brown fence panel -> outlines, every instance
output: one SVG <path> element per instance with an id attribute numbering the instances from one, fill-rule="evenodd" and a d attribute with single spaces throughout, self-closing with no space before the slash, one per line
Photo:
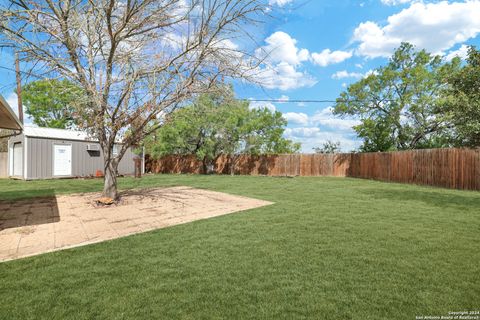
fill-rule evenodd
<path id="1" fill-rule="evenodd" d="M 480 149 L 430 149 L 381 153 L 324 154 L 260 155 L 262 156 L 243 155 L 236 157 L 222 156 L 217 159 L 215 166 L 216 174 L 230 174 L 232 165 L 234 163 L 234 173 L 244 175 L 297 176 L 332 176 L 361 178 L 404 183 L 427 185 L 447 188 L 473 190 L 480 190 Z M 202 161 L 198 160 L 195 156 L 167 156 L 157 160 L 146 157 L 146 171 L 154 173 L 192 173 L 196 174 L 204 172 Z"/>

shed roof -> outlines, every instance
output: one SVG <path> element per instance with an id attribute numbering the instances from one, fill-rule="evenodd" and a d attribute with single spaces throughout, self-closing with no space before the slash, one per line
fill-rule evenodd
<path id="1" fill-rule="evenodd" d="M 8 104 L 2 96 L 0 94 L 0 128 L 5 129 L 18 130 L 22 130 L 23 127 L 20 121 L 16 115 Z"/>
<path id="2" fill-rule="evenodd" d="M 24 129 L 24 135 L 28 137 L 48 138 L 53 139 L 65 140 L 88 141 L 97 141 L 89 136 L 86 132 L 80 131 L 62 129 L 50 128 L 46 128 L 26 126 Z"/>
<path id="3" fill-rule="evenodd" d="M 25 136 L 30 137 L 54 139 L 62 140 L 83 141 L 94 142 L 98 142 L 98 140 L 90 135 L 86 132 L 82 131 L 67 129 L 48 128 L 40 127 L 29 126 L 25 126 L 23 132 Z M 119 144 L 123 143 L 120 137 L 114 141 Z"/>

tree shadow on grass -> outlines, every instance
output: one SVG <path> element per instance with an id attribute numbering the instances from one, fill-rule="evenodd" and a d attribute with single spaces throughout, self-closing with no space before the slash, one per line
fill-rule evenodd
<path id="1" fill-rule="evenodd" d="M 277 155 L 244 155 L 235 160 L 234 168 L 235 166 L 234 174 L 239 175 L 270 175 L 272 171 L 275 166 L 275 162 L 280 157 Z M 221 171 L 217 173 L 224 174 L 231 174 L 231 166 L 233 165 L 230 157 L 226 164 Z"/>
<path id="2" fill-rule="evenodd" d="M 395 190 L 387 190 L 380 188 L 369 188 L 367 189 L 362 189 L 360 192 L 370 196 L 375 199 L 380 199 L 392 201 L 405 202 L 418 201 L 431 206 L 445 208 L 458 208 L 470 210 L 480 210 L 480 193 L 476 194 L 475 192 L 465 192 L 463 195 L 461 191 L 456 192 L 448 190 L 420 190 L 416 188 L 412 190 L 399 189 Z"/>
<path id="3" fill-rule="evenodd" d="M 52 223 L 60 221 L 58 205 L 54 190 L 44 190 L 41 194 L 35 198 L 21 199 L 16 199 L 12 196 L 5 195 L 6 192 L 0 192 L 0 196 L 6 196 L 7 200 L 0 200 L 0 231 L 7 229 Z"/>
<path id="4" fill-rule="evenodd" d="M 119 193 L 121 199 L 127 199 L 128 202 L 133 201 L 140 201 L 145 200 L 157 202 L 161 203 L 165 201 L 170 201 L 174 202 L 183 203 L 188 200 L 197 193 L 195 190 L 188 188 L 185 190 L 177 189 L 173 189 L 166 187 L 168 188 L 152 188 L 132 189 L 124 190 Z"/>

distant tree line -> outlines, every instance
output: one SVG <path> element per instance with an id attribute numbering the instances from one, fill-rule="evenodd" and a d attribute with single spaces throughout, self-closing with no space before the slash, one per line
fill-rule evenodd
<path id="1" fill-rule="evenodd" d="M 283 137 L 287 122 L 280 112 L 270 110 L 266 108 L 250 108 L 248 102 L 235 99 L 232 87 L 221 87 L 219 93 L 213 94 L 204 94 L 191 105 L 177 110 L 160 121 L 166 122 L 154 134 L 144 140 L 144 144 L 148 153 L 155 158 L 167 155 L 194 155 L 203 162 L 204 171 L 208 172 L 221 155 L 230 155 L 232 173 L 240 155 L 245 154 L 257 155 L 262 154 L 274 154 L 299 152 L 300 144 L 291 141 Z"/>

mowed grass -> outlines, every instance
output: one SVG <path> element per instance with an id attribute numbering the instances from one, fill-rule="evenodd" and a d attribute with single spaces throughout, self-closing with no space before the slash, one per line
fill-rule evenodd
<path id="1" fill-rule="evenodd" d="M 421 315 L 446 315 L 449 311 L 480 310 L 480 193 L 430 188 L 353 179 L 331 178 L 296 178 L 159 175 L 145 177 L 140 180 L 125 178 L 120 180 L 120 188 L 185 185 L 273 201 L 274 205 L 101 243 L 0 264 L 0 319 L 315 319 L 412 319 Z M 0 180 L 0 200 L 61 193 L 95 191 L 102 189 L 100 180 L 16 181 Z"/>

